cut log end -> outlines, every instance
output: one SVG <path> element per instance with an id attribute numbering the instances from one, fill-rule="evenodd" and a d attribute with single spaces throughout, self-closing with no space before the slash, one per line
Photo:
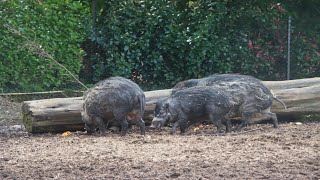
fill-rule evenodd
<path id="1" fill-rule="evenodd" d="M 27 132 L 33 132 L 32 129 L 32 117 L 28 114 L 22 113 L 22 121 Z"/>
<path id="2" fill-rule="evenodd" d="M 33 132 L 32 129 L 32 117 L 30 109 L 28 106 L 28 104 L 24 102 L 22 105 L 22 121 L 27 132 Z"/>

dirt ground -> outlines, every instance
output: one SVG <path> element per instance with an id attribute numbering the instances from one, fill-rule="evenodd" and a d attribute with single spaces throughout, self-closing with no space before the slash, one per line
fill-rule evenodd
<path id="1" fill-rule="evenodd" d="M 301 123 L 281 123 L 279 129 L 274 129 L 271 124 L 260 124 L 247 127 L 241 132 L 224 135 L 213 134 L 214 128 L 210 125 L 199 125 L 190 127 L 185 135 L 169 135 L 169 128 L 165 128 L 160 131 L 154 131 L 148 130 L 145 136 L 140 136 L 136 127 L 127 136 L 122 137 L 118 134 L 110 133 L 103 137 L 96 135 L 87 135 L 82 132 L 73 132 L 68 137 L 61 134 L 29 134 L 24 131 L 20 121 L 20 104 L 11 102 L 0 97 L 0 179 L 162 179 L 282 179 L 320 179 L 320 120 L 309 121 Z"/>

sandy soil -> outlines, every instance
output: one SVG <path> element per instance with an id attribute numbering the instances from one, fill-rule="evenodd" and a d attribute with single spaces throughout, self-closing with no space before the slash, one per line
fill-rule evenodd
<path id="1" fill-rule="evenodd" d="M 61 134 L 29 134 L 23 131 L 19 121 L 20 104 L 11 102 L 0 98 L 0 179 L 312 179 L 316 180 L 320 179 L 320 121 L 305 122 L 301 124 L 291 123 L 281 123 L 279 129 L 274 129 L 271 124 L 262 124 L 249 126 L 239 133 L 232 133 L 225 135 L 212 134 L 215 129 L 210 125 L 199 125 L 191 127 L 185 135 L 169 135 L 169 128 L 165 128 L 160 131 L 154 131 L 148 130 L 146 136 L 139 135 L 139 130 L 135 127 L 127 136 L 122 137 L 117 134 L 110 133 L 103 137 L 96 135 L 87 135 L 82 132 L 73 132 L 68 137 Z"/>

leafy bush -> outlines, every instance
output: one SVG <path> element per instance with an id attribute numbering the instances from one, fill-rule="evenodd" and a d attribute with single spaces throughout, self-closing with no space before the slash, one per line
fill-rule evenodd
<path id="1" fill-rule="evenodd" d="M 86 74 L 83 79 L 90 83 L 98 81 L 109 76 L 120 75 L 134 80 L 147 89 L 168 88 L 180 80 L 201 77 L 216 73 L 236 73 L 249 74 L 265 80 L 282 80 L 286 78 L 287 45 L 287 19 L 290 14 L 294 17 L 294 22 L 302 17 L 297 10 L 305 1 L 275 3 L 271 0 L 259 1 L 242 1 L 220 0 L 216 1 L 206 0 L 193 1 L 189 0 L 181 1 L 154 0 L 140 1 L 125 0 L 121 1 L 99 1 L 92 1 L 94 18 L 92 32 L 83 47 L 87 54 L 83 71 L 92 73 L 90 75 Z M 319 35 L 315 36 L 318 28 L 308 29 L 311 34 L 298 33 L 296 27 L 300 25 L 296 23 L 292 35 L 292 72 L 295 78 L 308 77 L 312 75 L 319 75 L 319 48 L 312 47 L 320 42 Z M 311 4 L 318 2 L 309 0 Z M 296 73 L 296 69 L 302 70 Z M 306 62 L 305 57 L 310 60 Z"/>
<path id="2" fill-rule="evenodd" d="M 67 0 L 50 0 L 42 1 L 26 0 L 22 1 L 18 0 L 12 0 L 10 1 L 1 1 L 0 4 L 0 39 L 0 91 L 6 92 L 23 91 L 32 91 L 51 90 L 52 88 L 67 87 L 73 80 L 65 71 L 56 65 L 42 54 L 35 49 L 41 48 L 50 54 L 59 62 L 72 72 L 77 75 L 81 66 L 81 54 L 80 43 L 83 39 L 85 34 L 84 26 L 81 22 L 88 16 L 89 11 L 88 6 L 83 4 L 79 1 Z"/>
<path id="3" fill-rule="evenodd" d="M 291 78 L 300 78 L 320 76 L 320 33 L 320 14 L 318 9 L 320 1 L 314 0 L 298 0 L 293 2 L 281 1 L 277 4 L 270 0 L 259 1 L 205 0 L 185 0 L 181 1 L 173 0 L 150 0 L 146 1 L 136 0 L 94 0 L 87 1 L 75 0 L 56 0 L 38 1 L 26 0 L 22 1 L 16 0 L 8 1 L 0 1 L 0 91 L 4 92 L 25 91 L 37 91 L 61 88 L 80 88 L 68 74 L 61 68 L 48 59 L 46 54 L 39 50 L 43 49 L 73 73 L 78 75 L 81 67 L 80 78 L 87 83 L 92 84 L 107 77 L 119 75 L 132 79 L 141 85 L 145 90 L 150 89 L 170 88 L 177 82 L 185 79 L 201 77 L 216 73 L 236 73 L 249 74 L 264 80 L 281 80 L 286 79 L 287 42 L 287 19 L 290 14 L 293 18 L 293 26 L 291 46 Z M 93 7 L 90 14 L 89 7 Z M 84 54 L 84 61 L 80 60 Z"/>

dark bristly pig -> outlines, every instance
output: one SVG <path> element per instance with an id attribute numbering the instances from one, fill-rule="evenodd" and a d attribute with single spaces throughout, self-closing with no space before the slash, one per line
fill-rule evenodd
<path id="1" fill-rule="evenodd" d="M 275 97 L 273 95 L 269 89 L 258 79 L 251 76 L 234 74 L 221 74 L 219 75 L 212 75 L 208 77 L 200 79 L 193 79 L 180 82 L 175 85 L 173 89 L 172 94 L 174 94 L 179 91 L 194 86 L 208 86 L 212 87 L 218 91 L 224 92 L 235 104 L 233 111 L 229 114 L 235 117 L 239 117 L 242 119 L 242 123 L 238 128 L 238 130 L 247 125 L 270 119 L 272 120 L 274 128 L 278 128 L 278 120 L 276 114 L 271 112 L 270 110 L 274 99 L 281 103 L 286 110 L 286 107 L 284 103 Z"/>
<path id="2" fill-rule="evenodd" d="M 114 122 L 121 125 L 121 134 L 125 135 L 128 129 L 128 121 L 132 121 L 140 127 L 141 134 L 145 134 L 145 124 L 142 118 L 144 113 L 145 104 L 146 102 L 144 93 L 137 84 L 127 79 L 120 77 L 111 77 L 98 83 L 84 93 L 84 100 L 83 107 L 81 111 L 82 119 L 85 124 L 85 128 L 89 134 L 99 129 L 100 133 L 104 134 L 109 123 L 110 122 Z"/>
<path id="3" fill-rule="evenodd" d="M 210 119 L 215 126 L 216 126 L 219 133 L 222 132 L 223 124 L 226 126 L 226 132 L 230 132 L 230 121 L 225 118 L 228 113 L 232 107 L 232 103 L 228 97 L 221 92 L 211 87 L 198 87 L 193 87 L 181 90 L 173 94 L 166 100 L 162 100 L 158 106 L 157 113 L 152 122 L 151 128 L 159 128 L 169 122 L 174 123 L 170 133 L 175 133 L 177 127 L 181 127 L 180 128 L 181 133 L 184 133 L 186 129 L 189 125 L 194 123 L 193 121 L 200 119 Z"/>

